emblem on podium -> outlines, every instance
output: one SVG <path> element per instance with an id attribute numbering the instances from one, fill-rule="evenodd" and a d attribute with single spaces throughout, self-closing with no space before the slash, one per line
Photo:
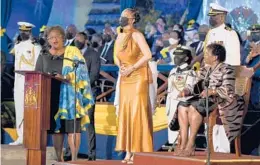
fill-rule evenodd
<path id="1" fill-rule="evenodd" d="M 32 87 L 28 87 L 25 92 L 25 102 L 24 100 L 25 106 L 36 106 L 37 104 L 37 97 L 35 89 Z"/>

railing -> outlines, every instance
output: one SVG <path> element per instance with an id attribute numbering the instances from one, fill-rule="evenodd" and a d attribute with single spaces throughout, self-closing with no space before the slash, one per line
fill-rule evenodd
<path id="1" fill-rule="evenodd" d="M 96 99 L 97 99 L 97 102 L 101 103 L 105 103 L 113 101 L 113 96 L 116 89 L 117 75 L 119 69 L 118 68 L 116 65 L 102 65 L 100 71 L 100 77 L 98 87 L 99 85 L 100 90 L 99 94 Z M 167 93 L 166 91 L 168 84 L 168 75 L 170 71 L 174 66 L 170 65 L 158 65 L 157 67 L 158 73 L 157 84 L 158 82 L 157 97 L 157 101 L 160 105 L 165 99 L 165 97 Z"/>

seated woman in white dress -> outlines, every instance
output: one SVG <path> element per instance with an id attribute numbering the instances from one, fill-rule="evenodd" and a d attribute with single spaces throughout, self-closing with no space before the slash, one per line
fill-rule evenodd
<path id="1" fill-rule="evenodd" d="M 178 46 L 174 52 L 174 56 L 173 60 L 176 65 L 176 67 L 172 69 L 168 77 L 168 93 L 166 103 L 166 112 L 168 120 L 169 125 L 171 125 L 171 122 L 174 122 L 176 115 L 177 106 L 179 102 L 180 101 L 176 98 L 179 94 L 184 88 L 191 87 L 196 83 L 196 78 L 195 73 L 192 68 L 191 70 L 190 64 L 192 60 L 192 58 L 191 51 L 180 46 Z M 177 137 L 178 133 L 176 129 L 177 128 L 168 128 L 168 143 L 173 144 Z"/>

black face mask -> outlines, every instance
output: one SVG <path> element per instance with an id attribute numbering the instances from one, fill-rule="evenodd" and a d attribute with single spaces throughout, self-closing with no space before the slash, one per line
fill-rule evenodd
<path id="1" fill-rule="evenodd" d="M 26 33 L 20 33 L 21 40 L 24 41 L 28 40 L 30 37 L 30 35 Z"/>
<path id="2" fill-rule="evenodd" d="M 129 19 L 126 17 L 121 17 L 119 21 L 119 25 L 122 27 L 124 27 L 128 25 L 128 23 Z"/>
<path id="3" fill-rule="evenodd" d="M 155 51 L 157 53 L 158 53 L 164 48 L 160 46 L 156 46 Z"/>
<path id="4" fill-rule="evenodd" d="M 92 42 L 92 47 L 95 48 L 99 47 L 99 44 L 96 42 Z"/>
<path id="5" fill-rule="evenodd" d="M 174 57 L 174 61 L 175 65 L 179 66 L 184 63 L 187 61 L 185 61 L 186 55 L 175 55 Z"/>
<path id="6" fill-rule="evenodd" d="M 163 46 L 165 47 L 169 47 L 170 45 L 169 40 L 165 40 L 164 42 L 163 40 Z"/>
<path id="7" fill-rule="evenodd" d="M 254 33 L 256 34 L 252 34 L 251 39 L 253 42 L 257 42 L 260 41 L 260 33 Z"/>
<path id="8" fill-rule="evenodd" d="M 213 27 L 215 27 L 217 25 L 217 21 L 215 19 L 211 18 L 209 20 L 209 24 Z"/>
<path id="9" fill-rule="evenodd" d="M 112 39 L 113 38 L 109 35 L 104 35 L 104 41 L 106 42 L 110 42 Z"/>
<path id="10" fill-rule="evenodd" d="M 41 37 L 39 40 L 39 42 L 41 46 L 45 45 L 45 41 L 46 42 L 44 38 Z"/>
<path id="11" fill-rule="evenodd" d="M 200 33 L 199 36 L 199 40 L 201 41 L 205 41 L 206 35 L 205 33 Z"/>
<path id="12" fill-rule="evenodd" d="M 69 32 L 67 32 L 66 35 L 66 39 L 70 40 L 71 39 L 73 38 L 73 34 Z"/>
<path id="13" fill-rule="evenodd" d="M 86 43 L 82 42 L 76 40 L 75 42 L 75 46 L 80 50 L 84 48 L 85 44 Z"/>

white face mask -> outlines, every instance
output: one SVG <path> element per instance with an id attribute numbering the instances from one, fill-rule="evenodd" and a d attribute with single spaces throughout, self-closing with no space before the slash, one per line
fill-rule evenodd
<path id="1" fill-rule="evenodd" d="M 170 38 L 169 41 L 170 45 L 174 45 L 178 44 L 179 40 L 172 38 Z"/>

